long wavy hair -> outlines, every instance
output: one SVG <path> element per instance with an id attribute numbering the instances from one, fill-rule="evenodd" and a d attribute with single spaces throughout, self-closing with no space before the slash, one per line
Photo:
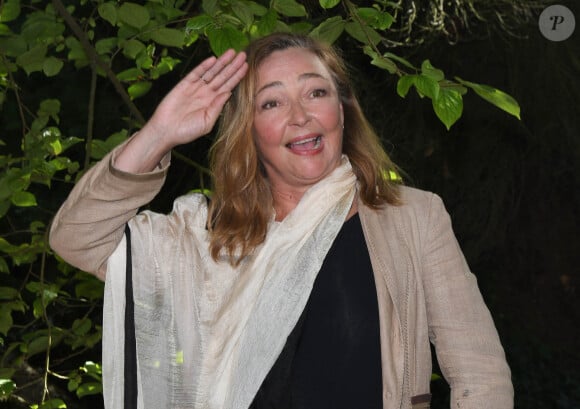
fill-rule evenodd
<path id="1" fill-rule="evenodd" d="M 265 240 L 268 223 L 272 218 L 273 200 L 267 175 L 260 161 L 252 130 L 258 69 L 261 63 L 274 52 L 298 47 L 316 55 L 325 65 L 331 74 L 337 88 L 344 113 L 343 153 L 347 155 L 359 183 L 358 193 L 363 203 L 372 208 L 399 203 L 397 183 L 392 176 L 400 173 L 384 150 L 378 137 L 365 117 L 352 88 L 344 62 L 332 47 L 307 36 L 289 33 L 275 33 L 252 42 L 246 50 L 249 69 L 247 74 L 234 91 L 224 108 L 216 140 L 210 151 L 210 167 L 212 171 L 212 197 L 209 208 L 208 227 L 210 234 L 210 249 L 212 257 L 217 260 L 219 254 L 225 251 L 234 266 Z"/>

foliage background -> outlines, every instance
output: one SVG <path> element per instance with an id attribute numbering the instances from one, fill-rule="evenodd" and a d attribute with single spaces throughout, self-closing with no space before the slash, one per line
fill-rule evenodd
<path id="1" fill-rule="evenodd" d="M 443 4 L 437 1 L 364 2 L 294 1 L 151 1 L 142 3 L 93 1 L 0 1 L 0 314 L 0 407 L 100 408 L 100 338 L 102 283 L 63 262 L 47 248 L 46 233 L 50 220 L 83 170 L 138 128 L 173 84 L 206 55 L 229 46 L 243 47 L 247 38 L 279 29 L 307 31 L 336 42 L 348 60 L 362 104 L 394 159 L 410 175 L 407 183 L 442 195 L 453 219 L 455 230 L 496 322 L 512 369 L 518 408 L 579 408 L 580 400 L 580 356 L 574 345 L 580 334 L 578 286 L 580 205 L 580 84 L 580 33 L 561 43 L 549 42 L 537 32 L 537 15 L 548 2 L 498 1 L 489 2 L 459 1 Z M 168 210 L 174 197 L 191 189 L 207 187 L 206 156 L 210 138 L 178 149 L 165 187 L 150 207 L 161 212 Z M 452 110 L 442 113 L 434 104 L 443 88 L 462 91 L 454 76 L 496 87 L 514 96 L 521 106 L 521 121 L 486 103 L 471 90 L 460 99 L 452 93 Z M 448 407 L 446 386 L 443 380 L 434 380 L 434 408 Z M 415 86 L 403 99 L 396 92 L 404 80 Z M 578 2 L 564 2 L 576 16 L 580 15 Z M 513 114 L 514 104 L 502 106 Z"/>

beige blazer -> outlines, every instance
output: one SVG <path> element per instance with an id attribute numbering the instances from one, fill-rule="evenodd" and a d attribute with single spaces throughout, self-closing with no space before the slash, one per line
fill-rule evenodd
<path id="1" fill-rule="evenodd" d="M 431 369 L 430 341 L 434 344 L 441 369 L 451 388 L 451 408 L 509 409 L 513 407 L 513 392 L 509 369 L 492 319 L 455 239 L 449 217 L 440 199 L 434 194 L 402 186 L 401 191 L 402 205 L 373 210 L 359 203 L 359 212 L 374 272 L 380 310 L 381 341 L 384 409 L 429 408 Z M 103 268 L 123 236 L 123 225 L 156 195 L 163 184 L 169 160 L 165 157 L 160 170 L 144 175 L 133 175 L 120 172 L 111 166 L 114 153 L 95 165 L 75 187 L 55 217 L 50 231 L 50 245 L 69 263 L 103 278 Z"/>

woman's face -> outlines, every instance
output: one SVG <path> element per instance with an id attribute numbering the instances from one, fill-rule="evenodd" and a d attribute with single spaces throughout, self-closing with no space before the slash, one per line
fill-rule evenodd
<path id="1" fill-rule="evenodd" d="M 291 48 L 275 52 L 265 59 L 258 68 L 254 111 L 253 132 L 256 145 L 271 184 L 276 190 L 305 191 L 311 186 L 328 175 L 339 165 L 342 151 L 343 111 L 337 90 L 329 71 L 317 56 L 306 50 L 298 48 Z"/>

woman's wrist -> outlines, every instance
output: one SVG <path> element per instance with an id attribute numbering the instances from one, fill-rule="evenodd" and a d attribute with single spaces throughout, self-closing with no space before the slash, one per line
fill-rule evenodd
<path id="1" fill-rule="evenodd" d="M 135 133 L 130 140 L 118 154 L 113 165 L 117 169 L 124 172 L 137 174 L 150 172 L 161 166 L 162 159 L 168 155 L 172 148 L 172 146 L 166 143 L 164 138 L 150 126 L 146 125 L 143 129 Z"/>

